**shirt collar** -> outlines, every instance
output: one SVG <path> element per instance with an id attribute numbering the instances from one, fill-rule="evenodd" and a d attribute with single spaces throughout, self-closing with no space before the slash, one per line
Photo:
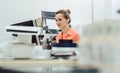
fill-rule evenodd
<path id="1" fill-rule="evenodd" d="M 72 32 L 72 28 L 70 28 L 67 33 L 67 34 L 63 36 L 65 36 L 72 35 L 71 30 Z M 61 33 L 62 35 L 62 32 Z"/>

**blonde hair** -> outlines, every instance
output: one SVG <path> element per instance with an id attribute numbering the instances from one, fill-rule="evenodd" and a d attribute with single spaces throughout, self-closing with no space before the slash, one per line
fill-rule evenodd
<path id="1" fill-rule="evenodd" d="M 66 10 L 62 9 L 60 11 L 59 9 L 56 13 L 56 15 L 60 13 L 63 14 L 64 18 L 69 19 L 70 21 L 68 23 L 72 22 L 71 21 L 70 14 L 71 13 L 69 9 Z"/>

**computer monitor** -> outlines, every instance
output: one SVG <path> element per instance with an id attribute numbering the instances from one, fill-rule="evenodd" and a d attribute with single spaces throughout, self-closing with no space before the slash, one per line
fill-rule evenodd
<path id="1" fill-rule="evenodd" d="M 49 33 L 56 34 L 60 31 L 59 30 L 56 24 L 55 19 L 55 12 L 47 11 L 43 11 L 41 12 L 42 16 L 41 14 L 42 18 L 42 23 L 43 27 L 47 27 L 45 30 L 49 32 Z"/>
<path id="2" fill-rule="evenodd" d="M 46 24 L 48 27 L 48 32 L 49 32 L 53 34 L 57 34 L 58 32 L 58 28 L 56 24 L 55 20 L 51 19 L 46 19 Z"/>

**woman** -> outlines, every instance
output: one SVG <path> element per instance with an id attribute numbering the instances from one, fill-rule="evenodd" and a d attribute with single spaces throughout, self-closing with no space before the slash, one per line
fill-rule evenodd
<path id="1" fill-rule="evenodd" d="M 60 39 L 67 40 L 73 40 L 73 42 L 78 43 L 79 43 L 80 39 L 80 37 L 79 33 L 72 29 L 69 24 L 71 22 L 70 13 L 71 13 L 70 10 L 59 10 L 58 12 L 57 10 L 55 17 L 56 23 L 59 29 L 60 27 L 61 31 L 61 33 L 60 31 L 56 37 L 56 41 L 58 44 Z"/>

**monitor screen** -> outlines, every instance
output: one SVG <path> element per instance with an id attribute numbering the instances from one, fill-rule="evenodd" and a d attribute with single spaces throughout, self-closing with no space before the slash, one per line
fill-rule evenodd
<path id="1" fill-rule="evenodd" d="M 56 24 L 55 19 L 46 19 L 46 24 L 48 27 L 48 29 L 58 29 L 58 28 Z"/>
<path id="2" fill-rule="evenodd" d="M 46 24 L 48 27 L 48 31 L 54 34 L 56 34 L 60 31 L 57 30 L 59 30 L 57 24 L 56 26 L 56 22 L 55 19 L 46 19 Z"/>
<path id="3" fill-rule="evenodd" d="M 56 24 L 55 17 L 55 12 L 47 11 L 41 11 L 42 17 L 42 22 L 44 31 L 45 30 L 49 33 L 56 34 L 60 31 L 59 30 Z"/>

